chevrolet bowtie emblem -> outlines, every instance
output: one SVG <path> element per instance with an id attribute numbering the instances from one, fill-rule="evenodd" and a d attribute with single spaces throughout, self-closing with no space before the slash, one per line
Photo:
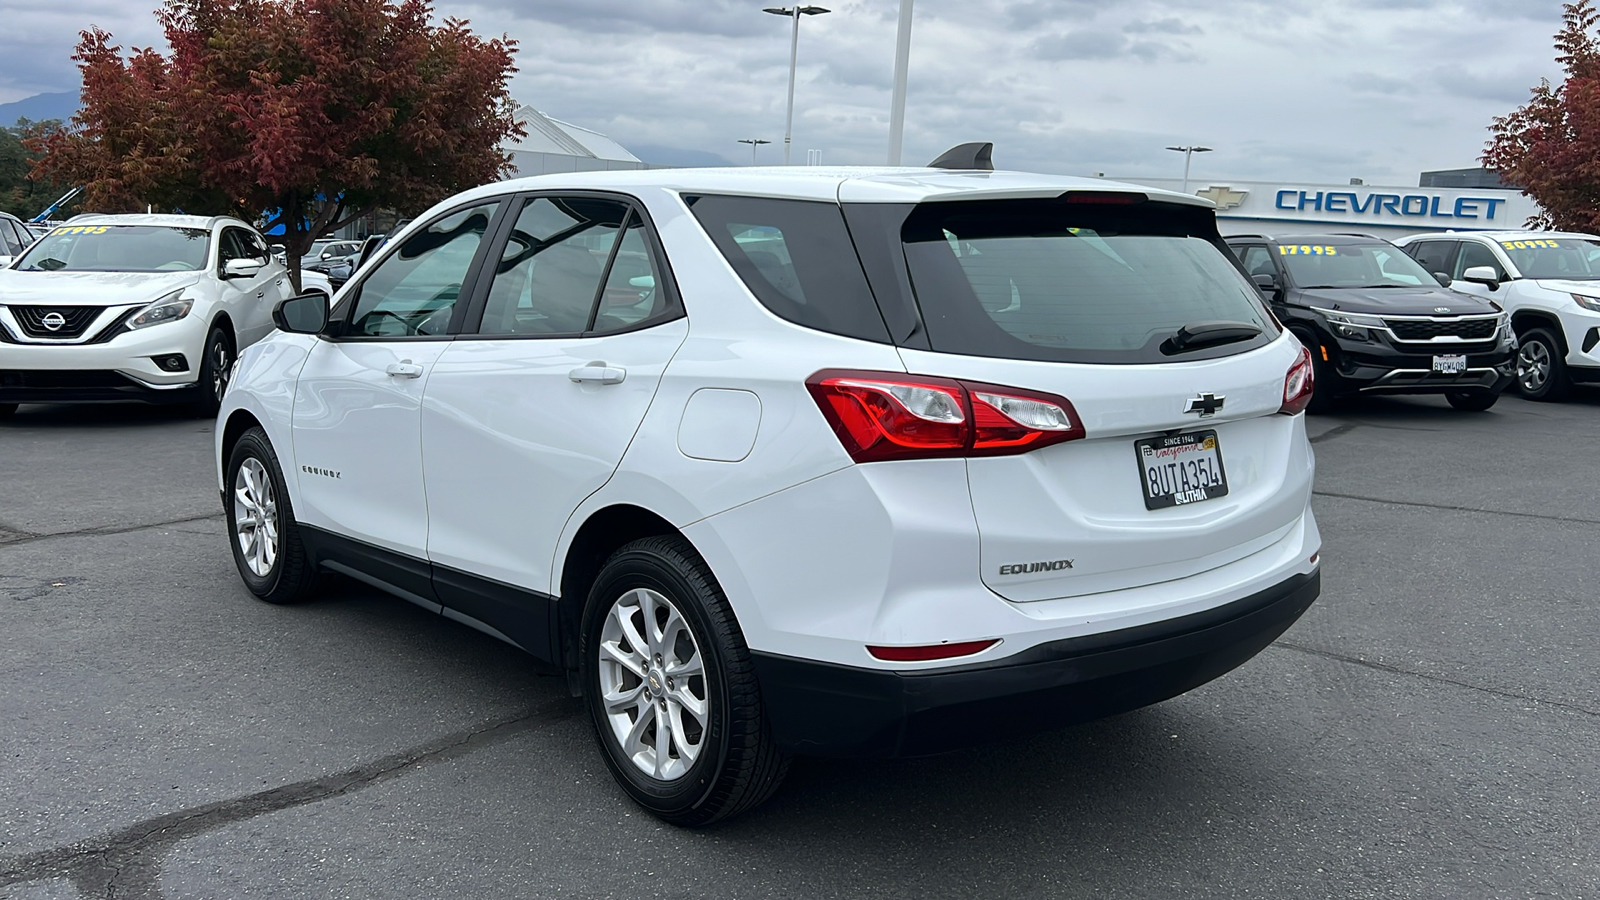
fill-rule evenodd
<path id="1" fill-rule="evenodd" d="M 1196 413 L 1202 418 L 1210 417 L 1223 408 L 1225 401 L 1225 395 L 1216 395 L 1209 392 L 1205 392 L 1185 402 L 1184 413 Z"/>
<path id="2" fill-rule="evenodd" d="M 1231 209 L 1240 206 L 1248 195 L 1249 191 L 1237 191 L 1228 186 L 1212 186 L 1204 190 L 1195 192 L 1197 196 L 1210 200 L 1221 210 Z"/>

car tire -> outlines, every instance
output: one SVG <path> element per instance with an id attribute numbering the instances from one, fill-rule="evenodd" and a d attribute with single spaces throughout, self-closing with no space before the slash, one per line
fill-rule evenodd
<path id="1" fill-rule="evenodd" d="M 1550 329 L 1536 328 L 1518 336 L 1515 383 L 1520 393 L 1529 400 L 1550 402 L 1562 400 L 1568 394 L 1571 384 L 1560 340 Z"/>
<path id="2" fill-rule="evenodd" d="M 9 417 L 15 413 L 18 408 L 18 404 L 0 404 L 0 420 Z"/>
<path id="3" fill-rule="evenodd" d="M 1479 412 L 1488 410 L 1495 405 L 1499 397 L 1499 393 L 1492 391 L 1481 391 L 1448 392 L 1445 396 L 1449 404 L 1457 410 Z"/>
<path id="4" fill-rule="evenodd" d="M 1331 411 L 1337 403 L 1335 376 L 1329 363 L 1322 359 L 1321 348 L 1322 344 L 1314 335 L 1303 331 L 1293 331 L 1295 335 L 1310 354 L 1313 368 L 1313 394 L 1306 408 L 1307 414 L 1323 414 Z"/>
<path id="5" fill-rule="evenodd" d="M 194 412 L 199 416 L 215 417 L 218 413 L 231 376 L 234 359 L 234 345 L 231 337 L 223 327 L 212 328 L 207 338 L 202 354 L 196 389 L 199 394 L 193 405 Z"/>
<path id="6" fill-rule="evenodd" d="M 650 537 L 623 546 L 606 561 L 591 590 L 583 613 L 580 635 L 583 692 L 607 766 L 629 797 L 660 819 L 679 826 L 702 826 L 740 813 L 764 801 L 779 787 L 788 769 L 788 758 L 778 750 L 765 716 L 751 656 L 733 612 L 709 568 L 689 544 L 679 537 Z"/>
<path id="7" fill-rule="evenodd" d="M 304 547 L 293 512 L 279 461 L 263 429 L 254 426 L 240 437 L 230 454 L 226 472 L 227 491 L 224 502 L 231 548 L 236 566 L 248 589 L 259 599 L 275 604 L 297 603 L 310 598 L 317 587 L 318 573 Z"/>

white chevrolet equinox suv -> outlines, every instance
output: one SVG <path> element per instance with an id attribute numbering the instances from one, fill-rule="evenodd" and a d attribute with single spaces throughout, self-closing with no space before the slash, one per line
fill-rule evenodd
<path id="1" fill-rule="evenodd" d="M 1211 204 L 1199 198 L 1100 181 L 976 169 L 748 169 L 559 174 L 481 186 L 430 209 L 363 265 L 330 308 L 321 296 L 290 298 L 274 314 L 281 332 L 245 350 L 220 412 L 216 451 L 233 555 L 248 590 L 274 604 L 306 599 L 323 570 L 345 574 L 520 647 L 585 697 L 607 765 L 634 800 L 667 822 L 697 826 L 746 810 L 777 788 L 792 754 L 890 756 L 931 753 L 1125 711 L 1178 695 L 1241 665 L 1287 629 L 1319 595 L 1319 533 L 1309 507 L 1314 465 L 1301 414 L 1313 391 L 1309 353 L 1276 322 L 1217 234 Z"/>

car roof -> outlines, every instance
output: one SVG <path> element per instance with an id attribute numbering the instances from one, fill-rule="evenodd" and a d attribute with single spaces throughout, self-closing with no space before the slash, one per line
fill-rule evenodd
<path id="1" fill-rule="evenodd" d="M 1224 240 L 1228 242 L 1242 241 L 1247 242 L 1263 241 L 1269 243 L 1304 244 L 1328 244 L 1339 245 L 1377 242 L 1386 244 L 1390 242 L 1384 238 L 1369 234 L 1345 232 L 1331 232 L 1315 234 L 1290 234 L 1275 236 L 1264 234 L 1237 234 L 1224 236 Z"/>
<path id="2" fill-rule="evenodd" d="M 1457 240 L 1467 237 L 1478 237 L 1496 241 L 1507 240 L 1531 240 L 1557 238 L 1600 240 L 1600 236 L 1577 232 L 1513 230 L 1502 231 L 1432 232 L 1409 235 L 1402 239 L 1408 242 L 1421 239 L 1438 240 Z"/>
<path id="3" fill-rule="evenodd" d="M 102 224 L 145 225 L 204 229 L 208 230 L 223 222 L 240 225 L 245 225 L 244 221 L 228 216 L 202 216 L 171 214 L 94 214 L 79 214 L 68 221 L 74 224 Z"/>
<path id="4" fill-rule="evenodd" d="M 514 179 L 473 189 L 455 199 L 464 201 L 516 191 L 561 189 L 590 190 L 664 189 L 686 194 L 725 194 L 806 200 L 897 203 L 1034 197 L 1048 198 L 1073 190 L 1140 193 L 1161 201 L 1211 208 L 1211 201 L 1192 195 L 1100 179 L 1004 171 L 953 170 L 901 167 L 741 167 L 737 168 L 689 168 L 558 173 Z"/>

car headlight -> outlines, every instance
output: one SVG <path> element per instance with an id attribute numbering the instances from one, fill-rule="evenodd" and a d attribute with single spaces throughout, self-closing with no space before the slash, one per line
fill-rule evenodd
<path id="1" fill-rule="evenodd" d="M 1387 326 L 1379 316 L 1357 314 L 1319 308 L 1314 308 L 1316 312 L 1320 313 L 1325 317 L 1333 331 L 1338 335 L 1351 340 L 1364 341 L 1372 340 L 1373 336 L 1368 329 L 1382 329 Z"/>
<path id="2" fill-rule="evenodd" d="M 1595 297 L 1576 294 L 1571 294 L 1572 299 L 1582 307 L 1588 310 L 1593 311 L 1600 312 L 1600 297 Z"/>
<path id="3" fill-rule="evenodd" d="M 154 301 L 146 306 L 127 322 L 126 327 L 131 331 L 167 322 L 176 321 L 187 316 L 193 307 L 193 299 L 183 297 L 181 289 Z"/>

